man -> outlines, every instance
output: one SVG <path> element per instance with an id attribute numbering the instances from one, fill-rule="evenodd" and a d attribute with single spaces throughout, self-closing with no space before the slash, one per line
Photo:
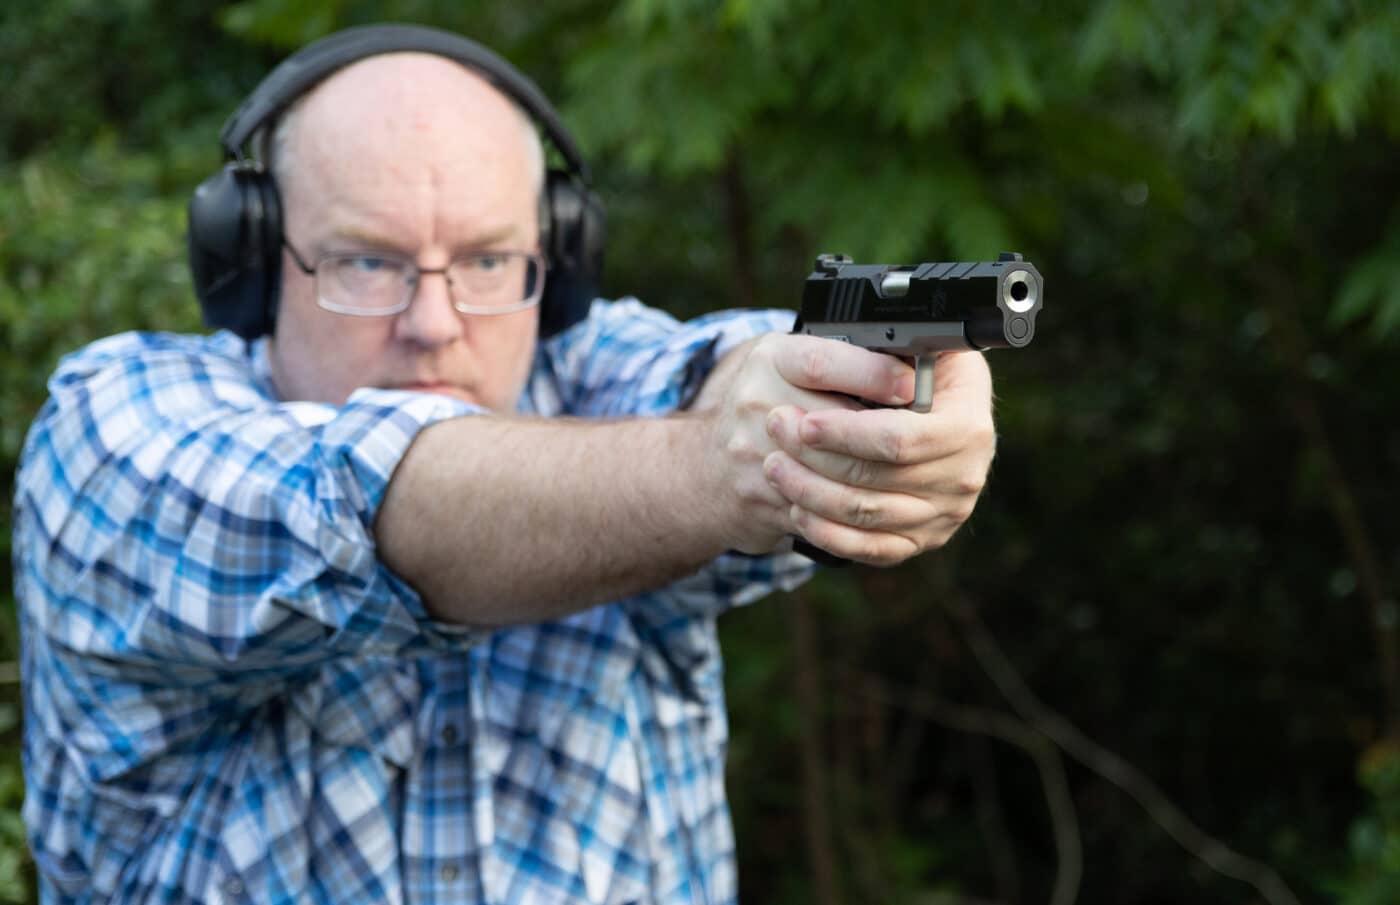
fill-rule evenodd
<path id="1" fill-rule="evenodd" d="M 726 726 L 714 618 L 729 607 L 806 578 L 811 563 L 782 549 L 794 534 L 840 556 L 886 565 L 943 544 L 969 515 L 992 456 L 989 372 L 978 354 L 942 355 L 934 412 L 859 408 L 848 396 L 896 406 L 913 397 L 910 367 L 849 345 L 789 335 L 791 312 L 724 313 L 683 326 L 635 302 L 596 303 L 586 321 L 538 343 L 541 152 L 522 110 L 474 71 L 437 55 L 395 52 L 354 62 L 323 80 L 280 122 L 274 146 L 285 245 L 275 334 L 246 346 L 233 337 L 114 336 L 64 360 L 28 440 L 18 482 L 15 543 L 27 696 L 25 813 L 45 901 L 310 902 L 726 902 L 736 899 L 733 844 L 722 783 Z"/>

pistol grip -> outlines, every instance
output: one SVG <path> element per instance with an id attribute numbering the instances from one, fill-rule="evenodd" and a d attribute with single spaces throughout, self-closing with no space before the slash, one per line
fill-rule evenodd
<path id="1" fill-rule="evenodd" d="M 915 398 L 908 407 L 912 411 L 926 413 L 931 410 L 934 384 L 934 368 L 936 353 L 924 356 L 916 356 L 915 361 Z M 815 546 L 801 537 L 795 537 L 793 550 L 822 565 L 840 567 L 849 565 L 850 561 Z"/>
<path id="2" fill-rule="evenodd" d="M 934 367 L 936 359 L 936 352 L 915 357 L 915 397 L 908 407 L 913 412 L 928 413 L 931 409 L 934 386 Z M 817 547 L 800 536 L 794 536 L 793 550 L 819 564 L 830 567 L 843 567 L 850 564 L 850 560 L 828 552 Z M 792 333 L 802 333 L 802 324 L 799 316 Z"/>

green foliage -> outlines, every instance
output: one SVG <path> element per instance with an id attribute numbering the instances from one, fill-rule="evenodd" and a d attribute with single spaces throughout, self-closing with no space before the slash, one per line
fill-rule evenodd
<path id="1" fill-rule="evenodd" d="M 909 256 L 935 233 L 952 254 L 978 257 L 1012 242 L 998 199 L 989 196 L 962 138 L 948 130 L 955 114 L 971 110 L 990 120 L 1040 108 L 1044 97 L 1031 67 L 1045 52 L 1038 44 L 992 26 L 995 16 L 979 3 L 961 11 L 975 24 L 950 41 L 938 18 L 924 15 L 914 5 L 840 6 L 818 10 L 811 4 L 730 4 L 718 15 L 696 14 L 683 4 L 637 2 L 620 6 L 607 27 L 616 38 L 595 41 L 569 65 L 570 115 L 589 146 L 616 153 L 627 166 L 686 180 L 734 166 L 738 156 L 747 170 L 756 244 L 767 245 L 788 229 L 801 228 L 807 243 L 843 248 L 856 255 Z M 839 155 L 812 153 L 852 129 L 862 135 Z M 647 110 L 646 128 L 639 128 L 638 110 Z M 924 48 L 911 58 L 909 46 Z"/>
<path id="2" fill-rule="evenodd" d="M 1374 810 L 1354 825 L 1350 835 L 1350 845 L 1356 865 L 1355 871 L 1341 887 L 1339 901 L 1344 905 L 1387 905 L 1400 900 L 1400 749 L 1392 743 L 1373 746 L 1362 760 L 1359 779 L 1372 797 Z"/>
<path id="3" fill-rule="evenodd" d="M 8 100 L 0 117 L 0 165 L 48 146 L 71 149 L 82 147 L 105 129 L 119 128 L 125 145 L 151 147 L 167 140 L 170 131 L 198 126 L 204 136 L 267 64 L 267 56 L 224 40 L 206 6 L 172 0 L 59 0 L 42 4 L 6 4 L 0 11 L 0 68 L 10 80 Z M 190 78 L 190 73 L 204 73 L 204 78 Z"/>
<path id="4" fill-rule="evenodd" d="M 1024 752 L 942 728 L 908 705 L 915 692 L 1005 713 L 939 600 L 974 601 L 1041 698 L 1134 763 L 1210 831 L 1277 868 L 1301 899 L 1367 905 L 1400 900 L 1400 763 L 1383 731 L 1387 711 L 1370 604 L 1400 598 L 1398 364 L 1400 319 L 1400 7 L 1338 0 L 963 2 L 818 3 L 814 0 L 543 0 L 539 4 L 266 0 L 207 5 L 158 0 L 58 0 L 0 10 L 0 63 L 12 82 L 0 125 L 0 473 L 8 476 L 57 357 L 94 337 L 129 328 L 192 330 L 198 324 L 184 263 L 183 209 L 192 187 L 217 165 L 216 129 L 238 100 L 284 53 L 331 29 L 378 19 L 425 22 L 466 32 L 514 58 L 558 102 L 591 158 L 612 219 L 606 287 L 688 315 L 740 302 L 791 306 L 814 252 L 840 250 L 863 260 L 975 259 L 1016 247 L 1042 268 L 1049 287 L 1042 334 L 1028 351 L 997 354 L 999 456 L 976 517 L 946 551 L 895 571 L 828 574 L 802 598 L 815 620 L 822 704 L 807 712 L 793 680 L 814 653 L 796 645 L 790 600 L 749 607 L 724 622 L 733 735 L 730 781 L 746 899 L 813 902 L 801 757 L 816 725 L 846 901 L 1042 900 L 1057 868 L 1039 776 Z M 1069 774 L 1086 855 L 1081 903 L 1243 902 L 1242 887 L 1197 864 L 1118 792 L 1077 766 Z M 22 861 L 19 773 L 14 756 L 0 763 L 0 902 L 31 895 Z M 15 656 L 13 625 L 0 630 L 0 655 Z M 0 488 L 0 523 L 8 524 L 9 483 Z"/>
<path id="5" fill-rule="evenodd" d="M 20 719 L 19 707 L 11 698 L 12 694 L 4 694 L 0 699 L 0 903 L 25 903 L 33 900 L 32 867 L 28 858 L 25 828 L 20 814 L 24 793 L 24 784 L 18 756 L 17 741 Z"/>
<path id="6" fill-rule="evenodd" d="M 229 32 L 250 40 L 275 45 L 290 51 L 333 30 L 341 18 L 345 3 L 319 0 L 247 0 L 229 6 L 220 13 L 219 21 Z"/>
<path id="7" fill-rule="evenodd" d="M 1349 325 L 1369 316 L 1371 320 L 1371 332 L 1376 339 L 1383 340 L 1400 332 L 1400 224 L 1393 226 L 1380 244 L 1361 259 L 1351 271 L 1342 285 L 1332 311 L 1331 323 L 1338 326 Z"/>
<path id="8" fill-rule="evenodd" d="M 0 764 L 0 903 L 23 903 L 33 901 L 32 867 L 29 862 L 25 830 L 19 811 L 23 801 L 24 787 L 16 749 L 10 748 L 5 751 L 5 759 Z"/>
<path id="9" fill-rule="evenodd" d="M 111 139 L 100 139 L 81 151 L 30 157 L 17 166 L 16 178 L 0 184 L 0 342 L 12 353 L 0 361 L 0 422 L 0 453 L 8 463 L 15 461 L 25 429 L 43 397 L 43 385 L 59 356 L 90 340 L 108 334 L 119 324 L 135 329 L 189 329 L 198 326 L 197 310 L 190 294 L 183 243 L 184 205 L 176 190 L 185 180 L 171 177 L 182 169 L 169 155 L 136 155 L 122 152 Z"/>

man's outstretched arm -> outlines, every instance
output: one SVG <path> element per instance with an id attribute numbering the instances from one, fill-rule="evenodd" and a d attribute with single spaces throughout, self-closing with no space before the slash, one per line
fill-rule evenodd
<path id="1" fill-rule="evenodd" d="M 430 613 L 445 621 L 474 625 L 511 624 L 549 619 L 661 584 L 691 572 L 726 549 L 757 553 L 771 551 L 806 518 L 764 466 L 780 453 L 784 413 L 857 408 L 843 396 L 857 396 L 890 406 L 909 402 L 913 392 L 913 370 L 895 359 L 842 343 L 773 333 L 733 349 L 712 373 L 692 412 L 664 418 L 600 422 L 475 416 L 433 424 L 420 433 L 394 473 L 373 528 L 381 559 L 419 590 Z M 948 436 L 932 443 L 927 433 L 949 430 L 949 422 L 921 417 L 871 425 L 869 430 L 898 433 L 900 448 L 920 451 L 906 464 L 918 474 L 899 485 L 906 494 L 923 494 L 940 513 L 939 530 L 917 533 L 915 541 L 870 556 L 873 541 L 856 526 L 851 534 L 824 533 L 814 541 L 843 556 L 888 563 L 943 543 L 951 533 L 950 513 L 965 518 L 978 489 L 963 477 L 990 462 L 990 381 L 946 387 L 943 404 L 982 411 L 964 437 Z M 834 498 L 862 493 L 859 480 L 847 487 L 836 477 Z M 959 470 L 959 481 L 937 477 L 940 468 Z M 846 426 L 858 438 L 868 429 L 859 421 Z"/>

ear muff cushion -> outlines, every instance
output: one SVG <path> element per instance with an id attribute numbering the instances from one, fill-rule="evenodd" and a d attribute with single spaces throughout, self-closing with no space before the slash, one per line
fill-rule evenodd
<path id="1" fill-rule="evenodd" d="M 552 336 L 585 318 L 596 295 L 603 264 L 606 218 L 601 200 L 566 172 L 553 170 L 547 175 L 547 225 L 544 244 L 550 263 L 542 306 L 540 332 L 542 337 Z"/>
<path id="2" fill-rule="evenodd" d="M 248 165 L 228 164 L 196 188 L 188 209 L 188 250 L 193 283 L 207 326 L 228 329 L 247 340 L 272 332 L 275 300 L 279 283 L 281 255 L 281 209 L 276 187 L 264 172 Z"/>

